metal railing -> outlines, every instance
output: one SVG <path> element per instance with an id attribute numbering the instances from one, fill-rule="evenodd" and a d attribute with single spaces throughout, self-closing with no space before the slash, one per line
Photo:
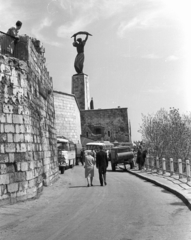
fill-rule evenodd
<path id="1" fill-rule="evenodd" d="M 0 54 L 17 58 L 19 53 L 18 52 L 18 51 L 17 46 L 16 48 L 18 42 L 18 38 L 15 37 L 5 33 L 1 31 L 0 32 Z"/>
<path id="2" fill-rule="evenodd" d="M 179 179 L 186 178 L 188 183 L 190 180 L 191 182 L 191 162 L 190 160 L 182 161 L 181 159 L 175 160 L 172 158 L 168 159 L 164 158 L 161 159 L 152 155 L 148 154 L 145 161 L 145 167 L 147 172 L 152 172 L 161 173 L 163 174 L 170 173 L 170 176 L 177 175 Z"/>

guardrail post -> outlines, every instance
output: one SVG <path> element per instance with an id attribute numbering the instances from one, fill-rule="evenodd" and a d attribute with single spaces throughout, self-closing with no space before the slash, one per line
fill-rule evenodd
<path id="1" fill-rule="evenodd" d="M 173 158 L 170 158 L 170 175 L 172 176 L 174 173 L 174 165 Z"/>
<path id="2" fill-rule="evenodd" d="M 149 154 L 146 158 L 145 163 L 146 161 L 146 171 L 150 170 L 149 169 L 149 160 L 150 156 Z"/>
<path id="3" fill-rule="evenodd" d="M 182 160 L 180 159 L 178 159 L 178 163 L 179 175 L 179 179 L 181 179 L 183 175 L 182 166 Z"/>
<path id="4" fill-rule="evenodd" d="M 191 180 L 191 176 L 190 165 L 190 161 L 188 160 L 186 160 L 186 169 L 187 181 L 189 182 Z"/>
<path id="5" fill-rule="evenodd" d="M 153 156 L 152 155 L 151 162 L 151 174 L 153 172 L 154 168 L 154 160 L 155 160 Z"/>
<path id="6" fill-rule="evenodd" d="M 166 159 L 164 158 L 162 158 L 162 166 L 163 174 L 167 173 L 166 172 Z"/>
<path id="7" fill-rule="evenodd" d="M 156 157 L 156 164 L 157 172 L 158 174 L 160 170 L 159 161 L 159 157 Z"/>

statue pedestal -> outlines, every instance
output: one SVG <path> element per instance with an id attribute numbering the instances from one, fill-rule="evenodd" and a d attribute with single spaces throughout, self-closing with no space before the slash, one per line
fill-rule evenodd
<path id="1" fill-rule="evenodd" d="M 88 75 L 84 74 L 76 74 L 72 76 L 72 91 L 71 89 L 72 94 L 74 94 L 76 98 L 79 105 L 80 110 L 89 110 L 90 108 L 90 99 L 89 84 Z"/>

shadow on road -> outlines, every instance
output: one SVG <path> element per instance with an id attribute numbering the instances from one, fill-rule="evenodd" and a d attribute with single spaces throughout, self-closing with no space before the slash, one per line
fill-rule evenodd
<path id="1" fill-rule="evenodd" d="M 86 184 L 85 186 L 72 186 L 68 188 L 88 188 Z M 94 186 L 90 186 L 89 188 L 96 187 L 100 187 L 100 185 L 92 185 Z"/>

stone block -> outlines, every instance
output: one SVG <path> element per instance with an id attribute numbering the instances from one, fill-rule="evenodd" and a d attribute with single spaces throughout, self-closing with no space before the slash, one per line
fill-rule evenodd
<path id="1" fill-rule="evenodd" d="M 34 172 L 32 171 L 26 171 L 26 180 L 30 180 L 34 178 L 35 176 L 34 177 Z"/>
<path id="2" fill-rule="evenodd" d="M 22 162 L 21 161 L 20 166 L 21 171 L 25 172 L 23 171 L 28 171 L 28 163 L 26 162 Z"/>
<path id="3" fill-rule="evenodd" d="M 24 143 L 19 143 L 21 144 L 16 144 L 16 152 L 19 153 L 26 152 L 27 151 L 26 146 L 26 144 Z"/>
<path id="4" fill-rule="evenodd" d="M 4 175 L 0 175 L 0 185 L 3 184 L 9 184 L 10 183 L 9 174 L 2 174 Z"/>
<path id="5" fill-rule="evenodd" d="M 14 183 L 15 181 L 15 173 L 9 173 L 9 181 L 10 183 Z"/>
<path id="6" fill-rule="evenodd" d="M 18 191 L 19 187 L 18 183 L 12 183 L 7 185 L 7 189 L 9 193 L 13 193 Z"/>
<path id="7" fill-rule="evenodd" d="M 14 142 L 24 142 L 24 134 L 21 134 L 18 133 L 14 134 Z"/>
<path id="8" fill-rule="evenodd" d="M 7 194 L 7 189 L 5 183 L 4 185 L 0 185 L 0 196 L 2 196 L 6 194 Z"/>
<path id="9" fill-rule="evenodd" d="M 15 172 L 15 168 L 13 164 L 8 164 L 7 167 L 7 173 L 14 173 Z"/>
<path id="10" fill-rule="evenodd" d="M 12 123 L 13 122 L 12 118 L 12 114 L 6 114 L 6 122 L 8 123 Z"/>
<path id="11" fill-rule="evenodd" d="M 35 164 L 34 161 L 30 161 L 32 162 L 29 162 L 29 170 L 33 170 L 35 168 Z"/>
<path id="12" fill-rule="evenodd" d="M 26 180 L 26 173 L 24 172 L 15 172 L 15 181 L 18 182 L 22 182 Z"/>
<path id="13" fill-rule="evenodd" d="M 6 174 L 7 172 L 7 168 L 6 164 L 0 164 L 0 174 L 3 175 L 1 174 Z"/>
<path id="14" fill-rule="evenodd" d="M 13 123 L 18 124 L 23 124 L 23 116 L 21 115 L 13 114 Z"/>
<path id="15" fill-rule="evenodd" d="M 26 189 L 23 191 L 18 191 L 16 194 L 17 198 L 19 198 L 27 195 L 27 193 Z M 24 198 L 24 200 L 25 200 L 25 199 Z"/>
<path id="16" fill-rule="evenodd" d="M 14 133 L 15 131 L 14 125 L 12 124 L 5 124 L 4 129 L 5 127 L 5 133 Z"/>
<path id="17" fill-rule="evenodd" d="M 12 143 L 13 141 L 13 135 L 14 134 L 10 133 L 8 134 L 7 135 L 7 142 Z"/>
<path id="18" fill-rule="evenodd" d="M 0 153 L 5 153 L 5 149 L 4 144 L 0 144 Z"/>
<path id="19" fill-rule="evenodd" d="M 15 157 L 14 153 L 10 153 L 8 154 L 9 156 L 9 162 L 12 163 L 15 161 L 15 160 L 14 156 Z"/>
<path id="20" fill-rule="evenodd" d="M 7 141 L 7 134 L 3 133 L 4 134 L 0 134 L 0 143 L 8 142 Z"/>
<path id="21" fill-rule="evenodd" d="M 25 182 L 19 182 L 19 191 L 24 191 L 28 189 L 28 181 L 23 181 Z"/>
<path id="22" fill-rule="evenodd" d="M 7 143 L 9 144 L 5 144 L 5 152 L 9 153 L 14 152 L 16 151 L 15 144 L 13 143 Z"/>
<path id="23" fill-rule="evenodd" d="M 1 134 L 4 133 L 4 124 L 0 124 L 0 132 Z"/>
<path id="24" fill-rule="evenodd" d="M 29 188 L 32 188 L 36 186 L 37 179 L 35 178 L 31 180 L 29 180 L 28 185 Z"/>
<path id="25" fill-rule="evenodd" d="M 22 125 L 15 125 L 15 133 L 25 133 L 25 126 L 21 124 Z"/>
<path id="26" fill-rule="evenodd" d="M 9 154 L 0 154 L 0 163 L 5 163 L 9 162 L 8 155 Z"/>

